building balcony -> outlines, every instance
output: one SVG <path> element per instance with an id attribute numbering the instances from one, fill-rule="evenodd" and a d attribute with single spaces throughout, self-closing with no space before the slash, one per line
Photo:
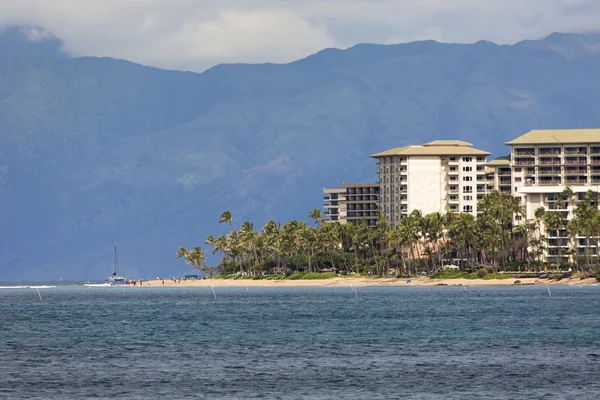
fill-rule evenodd
<path id="1" fill-rule="evenodd" d="M 534 163 L 535 163 L 533 159 L 515 159 L 514 164 L 517 165 L 534 165 Z"/>
<path id="2" fill-rule="evenodd" d="M 511 175 L 511 171 L 499 171 L 497 174 L 497 175 L 502 176 L 509 176 Z"/>
<path id="3" fill-rule="evenodd" d="M 539 150 L 538 153 L 539 156 L 559 156 L 561 155 L 561 151 L 557 150 Z"/>
<path id="4" fill-rule="evenodd" d="M 538 185 L 548 186 L 552 186 L 556 185 L 557 186 L 561 184 L 561 180 L 540 180 L 539 182 L 538 180 Z"/>
<path id="5" fill-rule="evenodd" d="M 539 175 L 561 175 L 561 173 L 560 169 L 556 170 L 544 170 L 540 169 L 538 172 Z"/>
<path id="6" fill-rule="evenodd" d="M 576 165 L 587 164 L 587 158 L 581 158 L 577 159 L 565 159 L 565 160 L 564 164 L 569 165 Z"/>
<path id="7" fill-rule="evenodd" d="M 543 159 L 539 161 L 540 166 L 541 165 L 560 165 L 561 161 L 559 160 L 553 159 L 555 160 L 545 160 Z"/>
<path id="8" fill-rule="evenodd" d="M 580 169 L 570 169 L 566 168 L 564 172 L 565 175 L 585 175 L 587 174 L 587 170 L 586 168 Z"/>
<path id="9" fill-rule="evenodd" d="M 534 156 L 535 154 L 535 150 L 533 149 L 515 149 L 515 155 L 518 156 Z"/>
<path id="10" fill-rule="evenodd" d="M 565 182 L 565 184 L 570 185 L 583 185 L 587 184 L 587 179 L 566 179 Z"/>
<path id="11" fill-rule="evenodd" d="M 587 155 L 587 149 L 565 149 L 565 155 Z"/>

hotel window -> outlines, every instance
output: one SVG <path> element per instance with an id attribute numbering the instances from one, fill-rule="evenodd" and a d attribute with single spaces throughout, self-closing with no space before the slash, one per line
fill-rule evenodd
<path id="1" fill-rule="evenodd" d="M 471 181 L 473 180 L 472 176 L 464 176 L 463 179 L 463 181 Z"/>
<path id="2" fill-rule="evenodd" d="M 465 186 L 462 188 L 463 192 L 464 193 L 472 193 L 472 186 Z"/>
<path id="3" fill-rule="evenodd" d="M 465 195 L 464 197 L 463 195 L 463 200 L 466 201 L 472 201 L 472 196 L 470 195 Z"/>
<path id="4" fill-rule="evenodd" d="M 464 166 L 466 167 L 463 167 L 463 172 L 470 172 L 472 171 L 472 167 L 468 166 Z"/>
<path id="5" fill-rule="evenodd" d="M 521 172 L 522 171 L 521 168 L 514 168 L 514 171 L 517 172 Z"/>
<path id="6" fill-rule="evenodd" d="M 520 182 L 523 180 L 519 177 L 516 177 L 515 180 L 515 182 Z"/>
<path id="7" fill-rule="evenodd" d="M 456 157 L 449 157 L 449 161 L 456 161 Z"/>
<path id="8" fill-rule="evenodd" d="M 477 161 L 480 162 L 486 161 L 485 160 L 485 158 L 480 156 L 481 157 L 477 157 Z"/>
<path id="9" fill-rule="evenodd" d="M 463 208 L 463 212 L 472 212 L 473 210 L 473 206 L 471 205 L 464 205 Z"/>
<path id="10" fill-rule="evenodd" d="M 463 157 L 462 160 L 464 162 L 472 162 L 472 157 Z"/>

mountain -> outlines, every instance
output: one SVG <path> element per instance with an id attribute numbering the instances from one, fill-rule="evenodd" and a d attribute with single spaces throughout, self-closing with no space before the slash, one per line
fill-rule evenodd
<path id="1" fill-rule="evenodd" d="M 361 44 L 346 50 L 328 49 L 287 65 L 219 65 L 200 74 L 156 69 L 109 58 L 69 58 L 12 52 L 0 46 L 0 226 L 0 280 L 101 279 L 112 271 L 112 241 L 118 241 L 122 273 L 130 277 L 179 276 L 190 269 L 174 256 L 178 246 L 203 244 L 206 235 L 226 231 L 217 222 L 221 210 L 231 210 L 236 227 L 244 220 L 252 220 L 258 230 L 269 219 L 304 219 L 311 208 L 322 204 L 321 187 L 375 179 L 374 163 L 368 155 L 393 147 L 439 139 L 460 138 L 500 156 L 509 150 L 502 143 L 535 128 L 600 127 L 600 35 L 553 34 L 542 40 L 521 42 L 510 46 L 490 43 L 448 44 L 429 41 L 395 45 Z"/>

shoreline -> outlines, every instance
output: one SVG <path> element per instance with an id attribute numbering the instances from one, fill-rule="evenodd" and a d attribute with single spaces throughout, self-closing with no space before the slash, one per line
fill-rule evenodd
<path id="1" fill-rule="evenodd" d="M 162 280 L 143 281 L 143 287 L 239 287 L 251 286 L 256 287 L 302 287 L 373 286 L 424 287 L 443 286 L 530 286 L 534 285 L 573 286 L 599 284 L 596 278 L 569 278 L 558 281 L 554 280 L 535 278 L 526 278 L 518 279 L 514 278 L 486 280 L 482 279 L 432 279 L 424 277 L 410 278 L 410 284 L 406 279 L 388 278 L 339 278 L 308 280 L 260 280 L 242 279 L 238 280 L 228 279 L 210 279 L 176 282 L 165 279 L 163 286 Z M 521 281 L 520 285 L 514 281 Z M 127 286 L 134 287 L 132 284 Z"/>

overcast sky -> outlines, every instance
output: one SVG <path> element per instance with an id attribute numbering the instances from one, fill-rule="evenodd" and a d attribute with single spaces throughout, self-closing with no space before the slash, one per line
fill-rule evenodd
<path id="1" fill-rule="evenodd" d="M 525 39 L 541 38 L 552 32 L 579 32 L 600 30 L 600 0 L 0 0 L 0 26 L 17 25 L 41 26 L 64 41 L 65 51 L 73 55 L 109 56 L 165 68 L 199 71 L 222 62 L 289 62 L 306 56 L 327 47 L 347 48 L 357 43 L 366 42 L 387 44 L 427 39 L 449 42 L 473 42 L 483 39 L 499 43 L 512 43 Z M 30 40 L 42 40 L 49 35 L 41 29 L 28 32 Z"/>

